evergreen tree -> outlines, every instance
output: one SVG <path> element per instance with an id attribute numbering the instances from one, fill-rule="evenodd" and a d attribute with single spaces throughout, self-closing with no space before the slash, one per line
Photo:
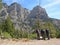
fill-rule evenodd
<path id="1" fill-rule="evenodd" d="M 35 29 L 41 29 L 41 24 L 39 20 L 36 20 L 35 23 L 36 24 L 32 27 Z"/>
<path id="2" fill-rule="evenodd" d="M 56 35 L 57 33 L 56 38 L 60 38 L 60 30 L 57 30 L 57 31 Z"/>
<path id="3" fill-rule="evenodd" d="M 53 37 L 51 38 L 56 37 L 56 29 L 54 25 L 52 25 L 54 24 L 50 22 L 46 22 L 44 26 L 46 28 L 44 29 L 49 29 L 50 31 L 50 36 Z"/>
<path id="4" fill-rule="evenodd" d="M 1 3 L 3 1 L 1 0 L 0 0 Z"/>
<path id="5" fill-rule="evenodd" d="M 2 25 L 0 23 L 0 36 L 2 32 L 2 27 L 1 29 Z"/>
<path id="6" fill-rule="evenodd" d="M 13 37 L 14 32 L 15 30 L 12 22 L 10 18 L 11 17 L 7 17 L 7 18 L 3 24 L 2 26 L 3 32 L 6 32 L 11 33 L 9 34 Z"/>
<path id="7" fill-rule="evenodd" d="M 0 9 L 2 9 L 2 0 L 0 0 Z"/>

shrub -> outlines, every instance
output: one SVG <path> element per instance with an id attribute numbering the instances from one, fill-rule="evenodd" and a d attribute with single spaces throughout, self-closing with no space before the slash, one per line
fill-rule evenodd
<path id="1" fill-rule="evenodd" d="M 28 33 L 27 32 L 23 32 L 22 34 L 22 38 L 28 38 Z"/>
<path id="2" fill-rule="evenodd" d="M 13 36 L 13 38 L 18 38 L 16 39 L 21 38 L 22 38 L 22 31 L 20 30 L 15 30 Z"/>
<path id="3" fill-rule="evenodd" d="M 5 38 L 11 38 L 11 35 L 7 32 L 3 32 L 4 39 Z"/>
<path id="4" fill-rule="evenodd" d="M 36 34 L 29 34 L 29 38 L 32 39 L 36 39 Z"/>
<path id="5" fill-rule="evenodd" d="M 56 38 L 60 38 L 60 31 L 57 31 L 57 33 Z"/>

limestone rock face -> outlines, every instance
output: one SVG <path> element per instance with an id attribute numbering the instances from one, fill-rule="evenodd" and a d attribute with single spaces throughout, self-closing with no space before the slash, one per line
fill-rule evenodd
<path id="1" fill-rule="evenodd" d="M 30 18 L 36 18 L 38 15 L 38 18 L 43 19 L 48 19 L 49 18 L 47 14 L 45 9 L 39 6 L 35 6 L 37 7 L 34 7 L 30 14 Z"/>
<path id="2" fill-rule="evenodd" d="M 45 21 L 50 21 L 56 26 L 60 28 L 60 20 L 56 19 L 53 19 L 49 17 L 45 9 L 40 6 L 36 6 L 31 10 L 27 10 L 29 9 L 24 8 L 19 4 L 18 3 L 14 3 L 9 6 L 5 3 L 3 3 L 3 7 L 0 11 L 0 22 L 3 22 L 8 16 L 12 19 L 11 20 L 13 23 L 16 29 L 21 29 L 19 28 L 24 27 L 20 25 L 23 25 L 21 24 L 27 23 L 24 25 L 25 26 L 24 29 L 26 26 L 26 24 L 28 24 L 28 28 L 30 25 L 33 25 L 37 18 L 42 21 L 43 21 L 47 22 Z M 43 23 L 45 22 L 41 22 Z M 32 21 L 32 19 L 33 19 L 33 20 Z"/>

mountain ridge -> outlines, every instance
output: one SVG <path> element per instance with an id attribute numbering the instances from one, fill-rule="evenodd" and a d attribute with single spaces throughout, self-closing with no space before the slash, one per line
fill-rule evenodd
<path id="1" fill-rule="evenodd" d="M 20 22 L 23 21 L 24 23 L 24 21 L 28 22 L 28 20 L 32 20 L 33 18 L 33 20 L 37 19 L 36 16 L 38 16 L 40 20 L 41 19 L 43 21 L 49 21 L 49 20 L 60 29 L 60 20 L 58 19 L 53 19 L 49 17 L 45 9 L 40 6 L 36 5 L 38 6 L 36 6 L 31 10 L 29 10 L 23 7 L 19 4 L 18 3 L 14 3 L 9 6 L 5 3 L 3 4 L 4 8 L 6 8 L 6 12 L 5 11 L 5 10 L 2 10 L 0 14 L 1 14 L 1 17 L 5 16 L 7 11 L 8 14 L 10 17 L 15 26 L 16 26 L 17 23 L 17 27 L 20 27 Z M 15 7 L 16 7 L 16 8 L 15 9 Z"/>

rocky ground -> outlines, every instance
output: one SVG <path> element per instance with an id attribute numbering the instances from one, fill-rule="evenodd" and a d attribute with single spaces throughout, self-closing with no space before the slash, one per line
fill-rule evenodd
<path id="1" fill-rule="evenodd" d="M 14 40 L 10 39 L 9 40 L 7 39 L 2 40 L 4 39 L 0 39 L 0 45 L 60 45 L 60 39 L 56 39 L 44 40 L 22 40 L 12 39 Z"/>

